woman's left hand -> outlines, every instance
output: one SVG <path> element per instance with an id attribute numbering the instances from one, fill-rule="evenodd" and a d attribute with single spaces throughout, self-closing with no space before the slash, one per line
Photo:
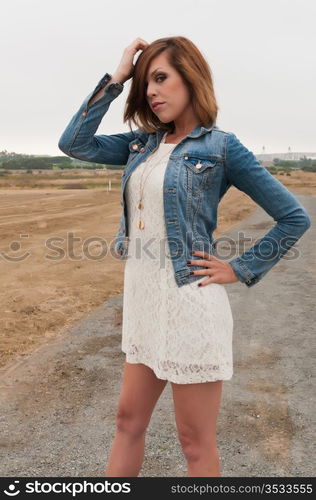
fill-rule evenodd
<path id="1" fill-rule="evenodd" d="M 205 275 L 210 276 L 201 282 L 200 282 L 199 286 L 205 286 L 212 283 L 217 283 L 221 284 L 234 282 L 239 281 L 231 265 L 227 262 L 222 261 L 206 252 L 197 250 L 192 252 L 192 257 L 195 256 L 202 257 L 202 259 L 193 259 L 188 261 L 188 265 L 201 266 L 205 267 L 205 269 L 192 271 L 194 275 Z"/>

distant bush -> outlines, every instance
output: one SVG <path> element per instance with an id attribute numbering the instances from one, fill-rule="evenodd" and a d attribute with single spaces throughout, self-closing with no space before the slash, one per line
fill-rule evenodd
<path id="1" fill-rule="evenodd" d="M 306 155 L 298 160 L 287 160 L 276 158 L 273 159 L 273 162 L 274 166 L 280 167 L 284 167 L 287 171 L 294 168 L 297 169 L 301 169 L 303 170 L 316 167 L 316 160 L 311 158 L 307 158 Z M 311 170 L 314 171 L 316 170 Z"/>
<path id="2" fill-rule="evenodd" d="M 269 172 L 269 173 L 273 174 L 277 174 L 279 169 L 277 167 L 273 166 L 269 166 L 267 167 L 266 167 Z"/>
<path id="3" fill-rule="evenodd" d="M 19 156 L 14 158 L 2 161 L 2 167 L 8 169 L 14 170 L 37 169 L 45 169 L 52 170 L 52 165 L 49 159 L 40 157 L 23 157 Z"/>
<path id="4" fill-rule="evenodd" d="M 316 165 L 311 165 L 309 166 L 303 166 L 301 169 L 301 170 L 309 172 L 316 172 Z"/>

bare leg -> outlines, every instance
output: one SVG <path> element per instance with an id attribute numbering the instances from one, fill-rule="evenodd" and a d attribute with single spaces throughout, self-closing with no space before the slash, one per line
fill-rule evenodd
<path id="1" fill-rule="evenodd" d="M 105 473 L 106 477 L 137 477 L 143 463 L 146 431 L 154 408 L 168 380 L 159 379 L 150 368 L 143 364 L 133 364 L 125 362 L 123 374 L 122 385 L 118 406 L 116 418 L 116 434 L 113 441 Z"/>
<path id="2" fill-rule="evenodd" d="M 188 476 L 199 477 L 213 477 L 220 476 L 220 462 L 216 439 L 216 425 L 218 413 L 220 405 L 222 388 L 222 381 L 193 384 L 176 384 L 172 383 L 173 396 L 175 411 L 176 423 L 180 442 L 187 461 L 188 471 Z"/>

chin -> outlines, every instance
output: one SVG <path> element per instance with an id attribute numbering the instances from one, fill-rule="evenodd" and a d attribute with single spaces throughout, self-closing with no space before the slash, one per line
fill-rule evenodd
<path id="1" fill-rule="evenodd" d="M 158 117 L 161 122 L 165 124 L 167 124 L 173 122 L 173 118 L 161 116 Z"/>

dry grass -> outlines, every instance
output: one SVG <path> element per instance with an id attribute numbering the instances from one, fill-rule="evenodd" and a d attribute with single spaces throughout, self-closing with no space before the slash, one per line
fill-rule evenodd
<path id="1" fill-rule="evenodd" d="M 56 337 L 63 327 L 70 325 L 104 303 L 110 297 L 123 292 L 124 262 L 109 255 L 102 256 L 101 239 L 111 242 L 115 234 L 121 212 L 119 187 L 122 172 L 81 172 L 77 173 L 64 172 L 52 175 L 11 174 L 6 178 L 0 177 L 1 195 L 0 216 L 1 246 L 2 258 L 0 262 L 1 283 L 0 336 L 2 351 L 1 366 L 50 339 Z M 214 234 L 215 238 L 251 214 L 256 205 L 250 198 L 233 187 L 227 193 L 220 204 L 218 214 L 218 226 Z M 290 176 L 276 176 L 292 191 L 316 195 L 316 173 L 295 172 Z M 71 180 L 78 185 L 89 185 L 90 189 L 61 189 Z M 109 192 L 103 186 L 92 188 L 92 186 L 106 183 L 111 178 L 113 190 Z M 92 238 L 89 245 L 89 258 L 83 244 Z M 34 183 L 39 186 L 35 189 L 27 188 L 27 182 Z M 56 237 L 61 239 L 53 243 L 49 240 Z M 20 258 L 28 253 L 28 258 Z"/>

